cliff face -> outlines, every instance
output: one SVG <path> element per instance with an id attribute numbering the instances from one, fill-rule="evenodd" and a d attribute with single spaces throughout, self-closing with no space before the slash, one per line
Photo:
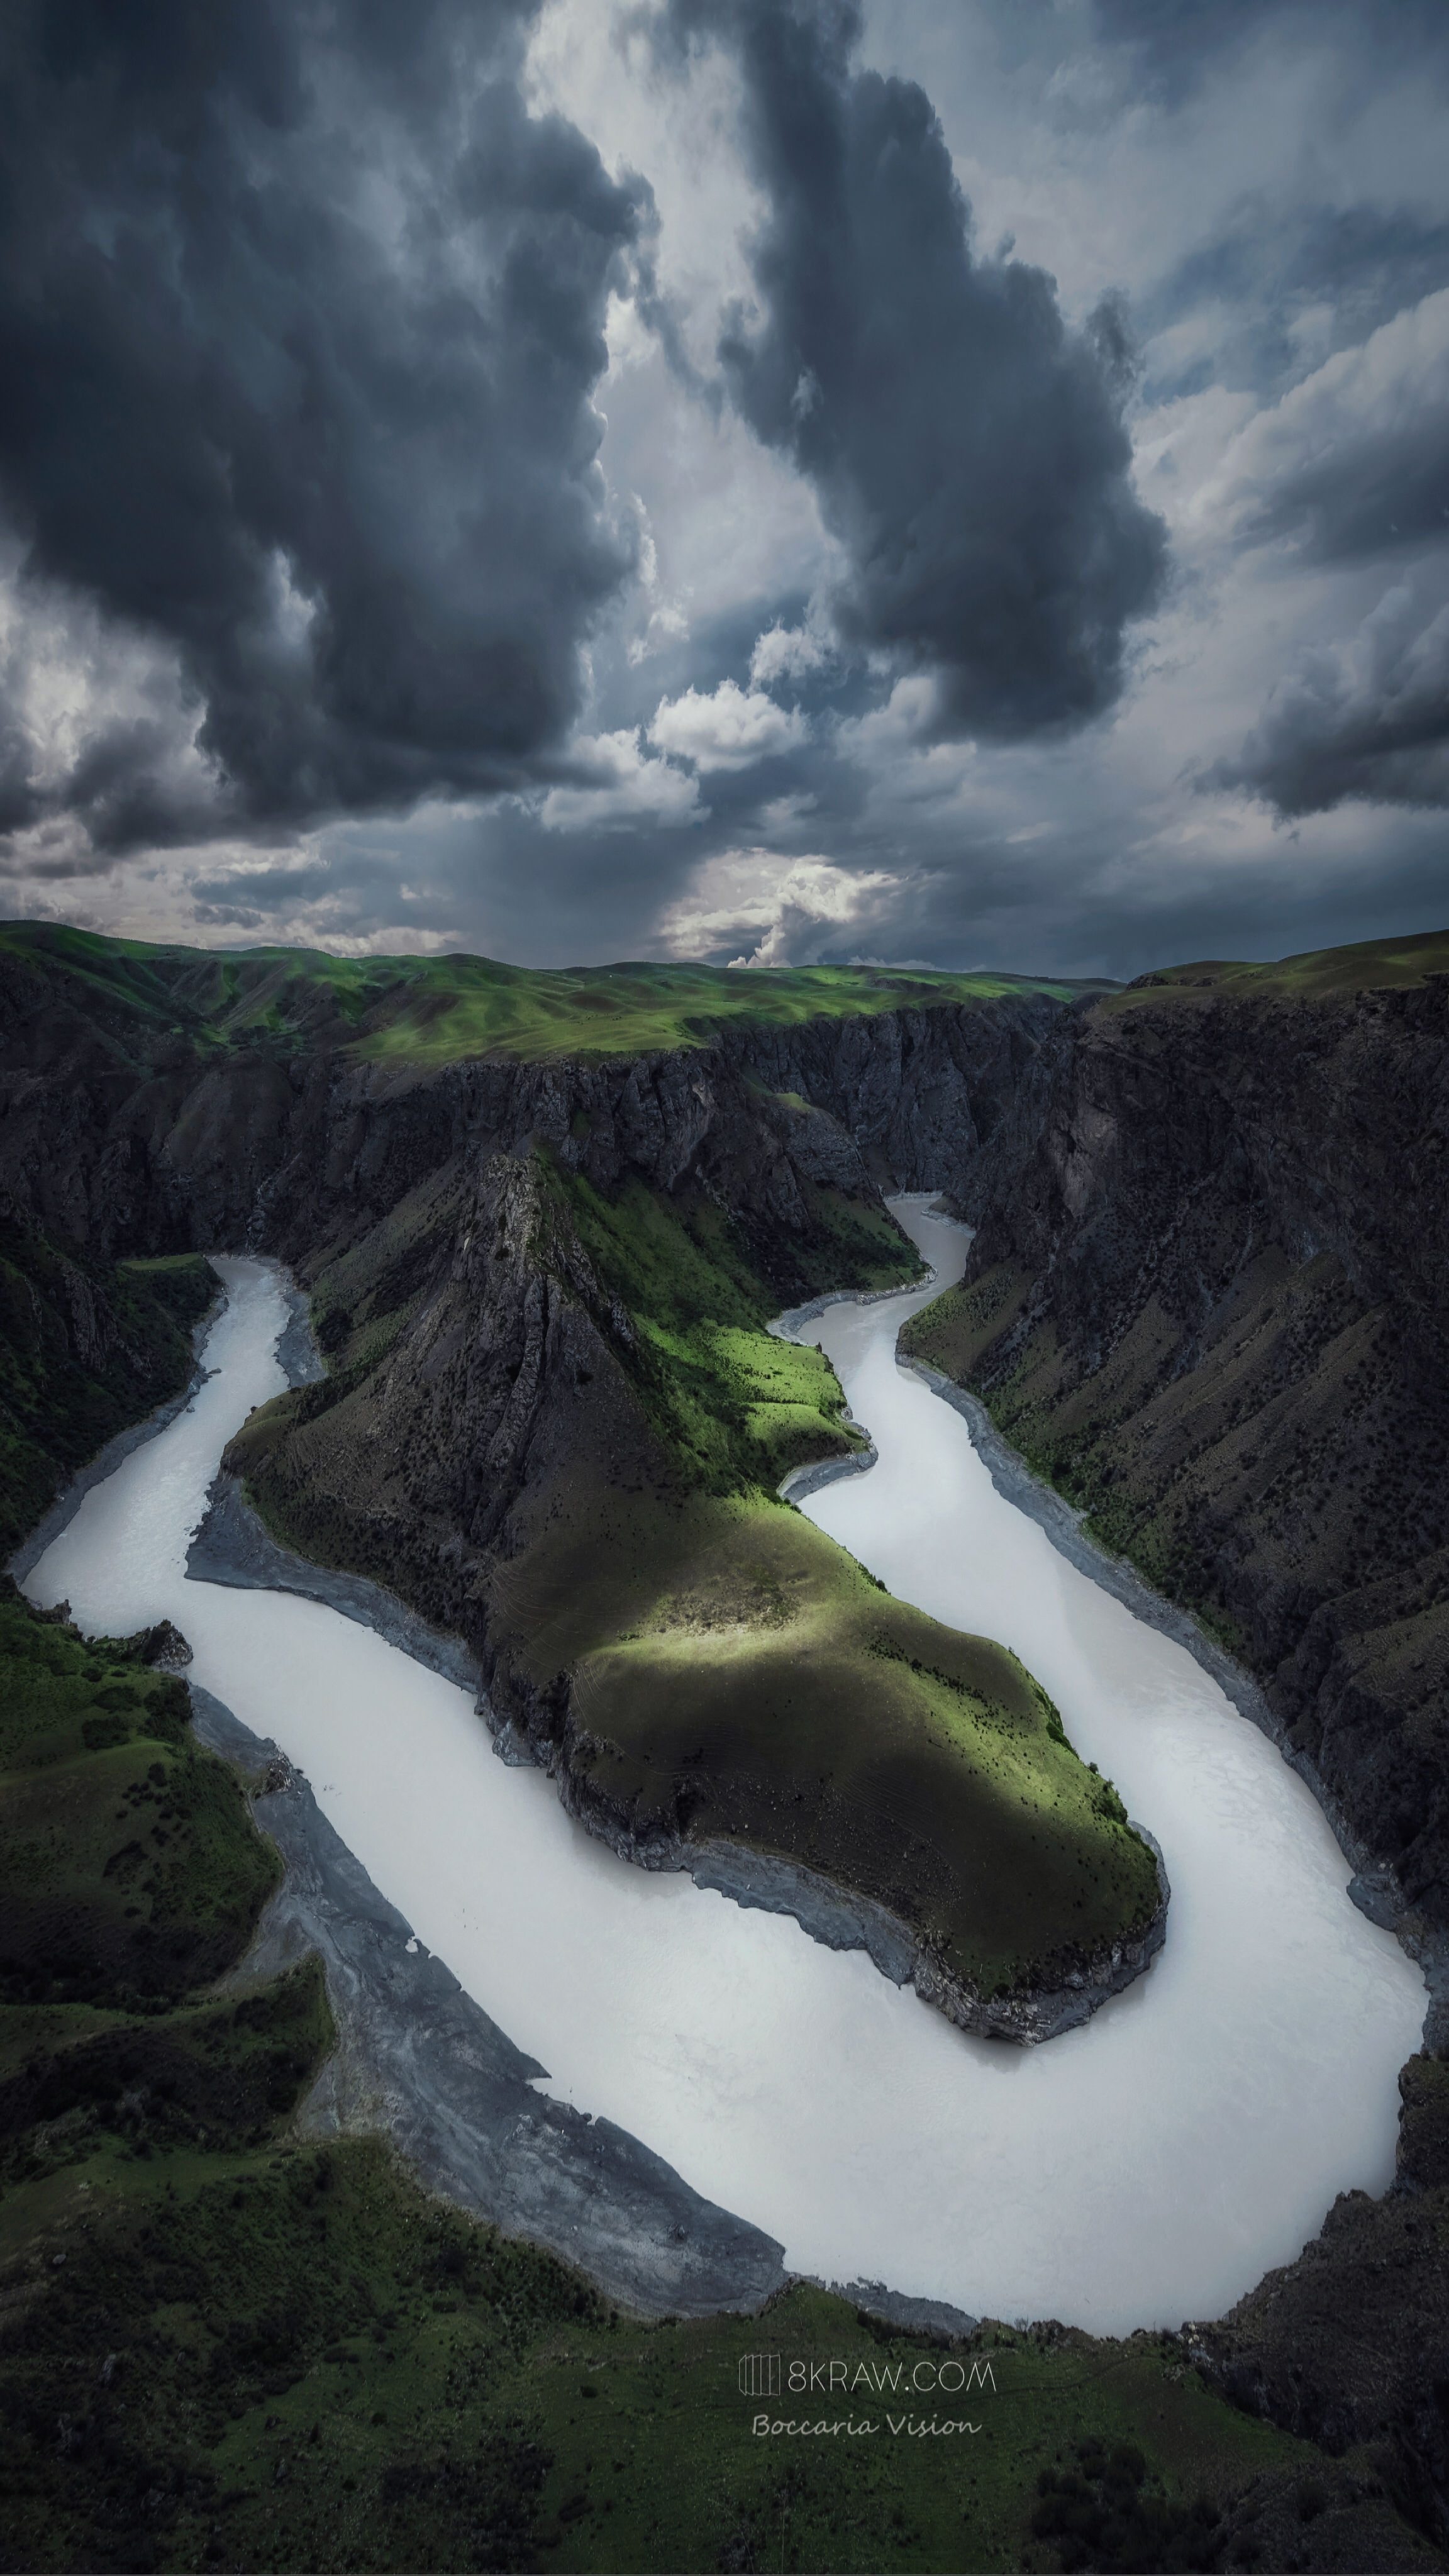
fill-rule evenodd
<path id="1" fill-rule="evenodd" d="M 1449 976 L 1401 989 L 1240 996 L 1205 975 L 1145 989 L 1057 1025 L 958 1193 L 979 1229 L 965 1285 L 948 1312 L 923 1319 L 914 1345 L 983 1392 L 1003 1429 L 1168 1591 L 1200 1610 L 1255 1667 L 1294 1746 L 1312 1758 L 1359 1836 L 1396 1869 L 1409 1902 L 1449 1922 L 1449 1376 Z"/>
<path id="2" fill-rule="evenodd" d="M 1062 1006 L 1040 996 L 807 1021 L 794 1028 L 727 1027 L 706 1046 L 596 1062 L 474 1058 L 440 1066 L 366 1062 L 347 1052 L 345 1025 L 298 1045 L 198 1042 L 178 991 L 176 1027 L 160 1026 L 54 963 L 43 974 L 0 957 L 0 1202 L 21 1218 L 105 1254 L 256 1245 L 313 1263 L 368 1229 L 431 1171 L 541 1144 L 604 1190 L 632 1173 L 667 1194 L 689 1179 L 767 1232 L 808 1226 L 802 1181 L 873 1198 L 880 1181 L 911 1189 L 940 1187 L 995 1126 Z"/>

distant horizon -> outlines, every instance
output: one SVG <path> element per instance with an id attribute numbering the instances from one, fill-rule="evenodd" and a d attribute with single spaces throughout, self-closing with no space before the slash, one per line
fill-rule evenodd
<path id="1" fill-rule="evenodd" d="M 262 939 L 222 943 L 108 932 L 60 916 L 0 914 L 0 930 L 74 931 L 115 945 L 238 959 L 271 953 L 320 956 L 339 963 L 479 963 L 526 975 L 578 975 L 649 971 L 768 975 L 854 972 L 937 977 L 952 980 L 992 978 L 1033 983 L 1109 984 L 1121 989 L 1136 980 L 1054 967 L 1023 967 L 981 962 L 960 966 L 873 957 L 819 958 L 806 965 L 732 962 L 726 966 L 701 958 L 639 956 L 565 960 L 543 966 L 475 949 L 439 946 L 427 949 L 341 948 L 318 941 Z M 1353 941 L 1315 941 L 1303 948 L 1258 956 L 1157 957 L 1137 971 L 1142 974 L 1200 967 L 1290 965 L 1316 955 L 1449 939 L 1449 921 L 1444 926 L 1392 930 Z"/>

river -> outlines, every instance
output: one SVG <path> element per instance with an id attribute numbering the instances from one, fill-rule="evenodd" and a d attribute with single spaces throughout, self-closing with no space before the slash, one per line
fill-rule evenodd
<path id="1" fill-rule="evenodd" d="M 467 1694 L 332 1610 L 282 1594 L 234 1592 L 184 1578 L 186 1550 L 227 1437 L 283 1380 L 274 1347 L 287 1315 L 276 1271 L 258 1259 L 218 1259 L 229 1298 L 205 1346 L 209 1375 L 185 1412 L 92 1490 L 25 1582 L 38 1604 L 68 1598 L 83 1628 L 117 1635 L 169 1616 L 194 1647 L 193 1677 L 306 1770 L 325 1813 L 382 1890 L 510 2038 L 551 2070 L 545 2088 L 639 2136 L 699 2190 L 782 2240 L 790 2268 L 834 2279 L 864 2277 L 982 2314 L 1060 2318 L 1106 2333 L 1218 2314 L 1273 2265 L 1294 2257 L 1340 2189 L 1383 2190 L 1393 2173 L 1397 2068 L 1416 2046 L 1426 1998 L 1417 1970 L 1346 1898 L 1349 1870 L 1309 1792 L 1185 1650 L 1154 1631 L 1058 1554 L 1040 1528 L 997 1493 L 960 1417 L 893 1358 L 900 1322 L 961 1269 L 966 1238 L 914 1201 L 897 1210 L 940 1274 L 934 1287 L 873 1304 L 840 1303 L 814 1324 L 880 1454 L 875 1469 L 824 1488 L 803 1507 L 906 1600 L 1013 1646 L 1053 1696 L 1082 1758 L 1095 1760 L 1162 1844 L 1173 1891 L 1166 1948 L 1148 1974 L 1080 2029 L 1032 2051 L 967 2038 L 856 1954 L 824 1951 L 791 1922 L 621 1862 L 566 1817 L 544 1776 L 500 1764 Z"/>

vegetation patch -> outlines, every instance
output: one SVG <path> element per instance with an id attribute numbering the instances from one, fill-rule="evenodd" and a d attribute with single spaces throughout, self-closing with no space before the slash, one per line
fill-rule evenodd
<path id="1" fill-rule="evenodd" d="M 790 1260 L 792 1285 L 810 1290 L 819 1276 L 868 1284 L 904 1284 L 921 1265 L 887 1213 L 817 1193 L 816 1224 L 802 1243 L 753 1248 L 721 1210 L 705 1199 L 668 1203 L 634 1178 L 608 1199 L 581 1177 L 548 1166 L 548 1186 L 573 1238 L 584 1248 L 606 1301 L 623 1306 L 633 1330 L 625 1361 L 654 1429 L 694 1490 L 724 1495 L 773 1490 L 795 1465 L 861 1448 L 860 1437 L 842 1423 L 844 1398 L 830 1364 L 817 1349 L 784 1341 L 767 1332 L 782 1294 L 763 1265 Z"/>
<path id="2" fill-rule="evenodd" d="M 283 2134 L 235 2154 L 176 2147 L 140 2161 L 120 2137 L 96 2138 L 85 2162 L 14 2188 L 0 2211 L 0 2400 L 8 2437 L 0 2484 L 0 2547 L 26 2568 L 541 2569 L 577 2571 L 1158 2569 L 1288 2563 L 1272 2544 L 1315 2519 L 1336 2563 L 1430 2569 L 1443 2562 L 1399 2517 L 1362 2452 L 1337 2463 L 1205 2391 L 1175 2336 L 1101 2342 L 1051 2326 L 1023 2334 L 994 2324 L 955 2346 L 891 2330 L 836 2296 L 796 2284 L 764 2316 L 646 2324 L 610 2308 L 562 2263 L 424 2198 L 375 2142 L 302 2143 Z M 750 2397 L 751 2355 L 777 2355 L 781 2393 Z M 792 2440 L 785 2424 L 872 2427 Z M 804 2397 L 782 2386 L 791 2366 L 808 2381 Z"/>
<path id="3" fill-rule="evenodd" d="M 93 1640 L 30 1608 L 6 1577 L 0 1604 L 0 1880 L 6 1888 L 0 1926 L 0 2005 L 31 2012 L 102 2006 L 131 2011 L 158 2011 L 229 1964 L 244 1947 L 280 1870 L 273 1849 L 257 1834 L 235 1776 L 190 1737 L 188 1692 L 176 1676 L 146 1666 L 147 1639 Z"/>
<path id="4" fill-rule="evenodd" d="M 566 1056 L 598 1059 L 704 1046 L 726 1027 L 790 1028 L 814 1020 L 977 1005 L 1007 996 L 1041 994 L 1061 1001 L 1117 988 L 1104 982 L 859 967 L 822 967 L 741 973 L 704 966 L 637 963 L 564 970 L 530 970 L 467 955 L 339 958 L 317 951 L 261 947 L 229 954 L 108 938 L 57 925 L 18 923 L 0 926 L 0 956 L 39 982 L 58 969 L 107 1020 L 162 1036 L 184 1035 L 205 1052 L 247 1045 L 283 1053 L 325 1047 L 383 1063 L 434 1067 L 486 1054 L 533 1062 Z"/>

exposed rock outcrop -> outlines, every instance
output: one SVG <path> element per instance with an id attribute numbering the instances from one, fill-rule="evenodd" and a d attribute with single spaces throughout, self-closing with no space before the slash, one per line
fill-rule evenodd
<path id="1" fill-rule="evenodd" d="M 1063 1021 L 1033 1058 L 1015 1101 L 956 1186 L 960 1207 L 979 1224 L 966 1283 L 950 1316 L 920 1325 L 911 1347 L 980 1391 L 1002 1429 L 1168 1592 L 1200 1611 L 1258 1675 L 1293 1748 L 1312 1760 L 1358 1838 L 1395 1872 L 1404 1903 L 1449 1923 L 1449 1189 L 1449 980 L 1404 989 L 1238 999 L 1208 983 L 1147 990 Z"/>
<path id="2" fill-rule="evenodd" d="M 1444 2247 L 1449 2209 L 1449 2066 L 1417 2056 L 1402 2071 L 1397 2185 L 1378 2202 L 1360 2190 L 1340 2195 L 1317 2237 L 1293 2263 L 1270 2274 L 1221 2321 L 1184 2328 L 1192 2357 L 1205 2377 L 1240 2406 L 1321 2445 L 1334 2458 L 1366 2445 L 1395 2502 L 1442 2544 L 1449 2539 L 1449 2260 Z"/>
<path id="3" fill-rule="evenodd" d="M 222 1056 L 128 1008 L 53 961 L 41 972 L 0 958 L 0 1207 L 103 1254 L 252 1246 L 313 1262 L 365 1232 L 430 1174 L 543 1145 L 605 1190 L 632 1172 L 667 1195 L 689 1179 L 775 1237 L 808 1227 L 808 1186 L 871 1194 L 882 1179 L 904 1187 L 940 1187 L 996 1125 L 1062 1006 L 1040 995 L 819 1020 L 786 1030 L 731 1025 L 700 1048 L 595 1062 L 478 1057 L 435 1067 L 360 1061 L 346 1051 L 347 1025 L 320 1031 L 316 1048 L 235 1042 Z"/>

